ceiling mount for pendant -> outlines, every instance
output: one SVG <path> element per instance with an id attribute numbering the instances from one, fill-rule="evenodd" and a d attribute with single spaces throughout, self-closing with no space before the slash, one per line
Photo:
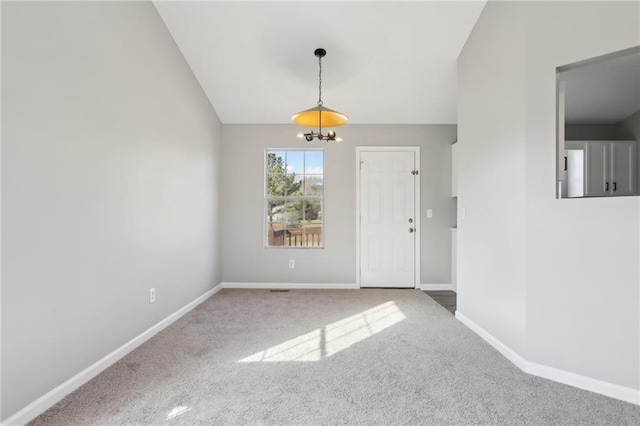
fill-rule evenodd
<path id="1" fill-rule="evenodd" d="M 314 51 L 314 55 L 319 58 L 321 58 L 325 56 L 326 54 L 326 50 L 322 48 L 318 48 Z"/>
<path id="2" fill-rule="evenodd" d="M 336 131 L 330 131 L 325 135 L 322 134 L 322 127 L 337 127 L 348 123 L 348 116 L 323 106 L 322 95 L 322 59 L 326 54 L 326 50 L 322 48 L 316 48 L 313 54 L 318 58 L 319 68 L 319 96 L 317 106 L 304 111 L 299 112 L 292 117 L 292 121 L 300 125 L 308 127 L 318 127 L 318 133 L 312 132 L 297 135 L 300 137 L 304 137 L 307 141 L 311 141 L 315 138 L 326 141 L 341 141 L 336 136 Z"/>

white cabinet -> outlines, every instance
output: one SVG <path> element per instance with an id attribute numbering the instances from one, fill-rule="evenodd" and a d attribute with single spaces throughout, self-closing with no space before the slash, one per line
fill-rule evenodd
<path id="1" fill-rule="evenodd" d="M 457 293 L 457 228 L 451 228 L 451 250 L 452 248 L 451 257 L 451 278 L 452 290 Z"/>
<path id="2" fill-rule="evenodd" d="M 637 142 L 634 141 L 630 142 L 610 142 L 611 171 L 610 175 L 611 195 L 623 196 L 636 194 L 636 174 L 637 172 L 636 159 Z"/>
<path id="3" fill-rule="evenodd" d="M 584 169 L 585 173 L 585 196 L 606 196 L 608 191 L 605 191 L 606 183 L 609 179 L 607 162 L 608 158 L 608 144 L 599 142 L 585 142 L 585 165 Z"/>
<path id="4" fill-rule="evenodd" d="M 458 173 L 457 171 L 458 165 L 457 167 L 458 159 L 458 144 L 454 143 L 451 147 L 451 178 L 452 186 L 451 191 L 452 197 L 458 197 L 457 182 L 457 177 Z"/>
<path id="5" fill-rule="evenodd" d="M 584 196 L 615 196 L 636 195 L 636 156 L 637 142 L 633 141 L 585 141 L 584 146 L 585 153 L 584 182 L 585 187 Z"/>

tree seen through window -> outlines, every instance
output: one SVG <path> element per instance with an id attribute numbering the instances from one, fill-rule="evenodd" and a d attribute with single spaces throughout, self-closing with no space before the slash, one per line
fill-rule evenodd
<path id="1" fill-rule="evenodd" d="M 266 150 L 266 197 L 267 247 L 323 247 L 323 194 L 324 190 L 323 167 L 323 150 Z"/>

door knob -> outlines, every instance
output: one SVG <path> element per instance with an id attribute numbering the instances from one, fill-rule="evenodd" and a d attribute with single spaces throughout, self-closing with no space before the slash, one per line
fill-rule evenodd
<path id="1" fill-rule="evenodd" d="M 413 219 L 411 218 L 409 218 L 408 221 L 409 223 L 413 223 Z"/>
<path id="2" fill-rule="evenodd" d="M 412 233 L 416 230 L 412 227 L 410 228 L 409 229 L 409 233 Z"/>

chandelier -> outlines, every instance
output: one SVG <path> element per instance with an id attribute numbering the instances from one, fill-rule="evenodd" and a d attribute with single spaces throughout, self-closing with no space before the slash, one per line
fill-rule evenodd
<path id="1" fill-rule="evenodd" d="M 311 127 L 318 127 L 318 132 L 311 131 L 306 133 L 301 133 L 297 136 L 311 142 L 315 138 L 324 141 L 336 141 L 340 143 L 341 139 L 336 137 L 336 132 L 332 130 L 328 131 L 325 136 L 322 132 L 322 127 L 337 127 L 346 124 L 348 120 L 347 116 L 343 114 L 325 107 L 322 100 L 322 59 L 326 54 L 326 49 L 319 48 L 314 51 L 314 55 L 318 58 L 319 70 L 319 96 L 317 106 L 304 111 L 299 112 L 292 117 L 293 122 L 302 126 Z"/>

